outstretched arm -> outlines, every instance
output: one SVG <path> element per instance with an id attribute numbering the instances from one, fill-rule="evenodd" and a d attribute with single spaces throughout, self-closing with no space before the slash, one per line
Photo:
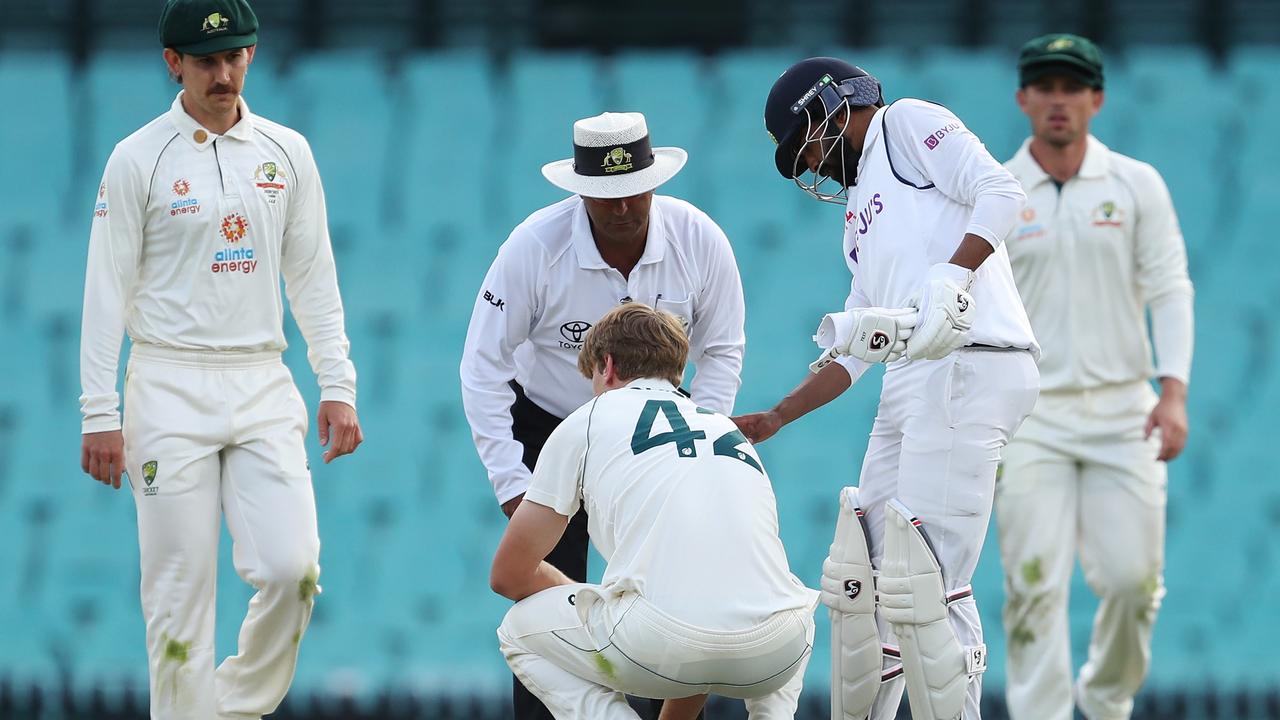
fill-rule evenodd
<path id="1" fill-rule="evenodd" d="M 853 378 L 845 367 L 839 363 L 831 363 L 817 373 L 809 375 L 774 407 L 767 411 L 738 416 L 732 418 L 744 435 L 753 443 L 760 443 L 772 436 L 785 425 L 826 404 L 840 395 L 853 384 Z"/>

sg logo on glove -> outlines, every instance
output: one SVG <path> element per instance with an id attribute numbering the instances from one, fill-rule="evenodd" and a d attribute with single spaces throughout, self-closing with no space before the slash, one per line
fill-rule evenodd
<path id="1" fill-rule="evenodd" d="M 901 357 L 907 349 L 907 341 L 911 336 L 916 323 L 917 312 L 914 308 L 892 309 L 871 307 L 828 314 L 823 319 L 813 339 L 825 352 L 809 367 L 815 374 L 840 355 L 854 357 L 869 363 L 892 362 Z"/>

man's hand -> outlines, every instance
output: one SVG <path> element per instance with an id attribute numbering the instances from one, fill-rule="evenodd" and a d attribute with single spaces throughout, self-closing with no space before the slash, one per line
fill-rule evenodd
<path id="1" fill-rule="evenodd" d="M 117 489 L 121 488 L 121 478 L 125 470 L 124 442 L 121 429 L 102 432 L 82 434 L 82 470 L 98 481 Z"/>
<path id="2" fill-rule="evenodd" d="M 782 426 L 782 420 L 778 412 L 774 410 L 754 413 L 732 417 L 731 419 L 752 444 L 763 442 L 777 433 Z"/>
<path id="3" fill-rule="evenodd" d="M 932 266 L 926 276 L 919 303 L 919 317 L 915 330 L 907 342 L 907 355 L 913 359 L 936 360 L 967 344 L 975 313 L 974 300 L 968 291 L 975 277 L 974 272 L 966 268 L 948 263 L 940 263 Z"/>
<path id="4" fill-rule="evenodd" d="M 524 493 L 518 495 L 501 504 L 501 509 L 508 519 L 511 518 L 523 499 Z"/>
<path id="5" fill-rule="evenodd" d="M 901 357 L 907 349 L 907 343 L 917 322 L 918 313 L 915 308 L 894 309 L 870 307 L 829 314 L 824 317 L 813 339 L 818 345 L 826 350 L 810 367 L 811 372 L 818 373 L 838 355 L 852 356 L 869 363 L 892 362 Z"/>
<path id="6" fill-rule="evenodd" d="M 1171 378 L 1161 378 L 1162 391 L 1160 399 L 1150 414 L 1145 427 L 1145 437 L 1149 438 L 1154 430 L 1159 429 L 1161 433 L 1161 446 L 1157 457 L 1159 461 L 1170 461 L 1176 458 L 1184 449 L 1188 433 L 1188 418 L 1186 410 L 1186 386 L 1181 381 Z"/>
<path id="7" fill-rule="evenodd" d="M 326 464 L 338 457 L 352 453 L 364 440 L 355 408 L 343 401 L 321 401 L 318 412 L 317 425 L 321 446 L 327 446 L 328 450 L 323 455 L 323 460 Z"/>

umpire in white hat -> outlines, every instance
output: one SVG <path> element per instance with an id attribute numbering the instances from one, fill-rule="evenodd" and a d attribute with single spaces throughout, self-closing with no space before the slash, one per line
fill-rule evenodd
<path id="1" fill-rule="evenodd" d="M 573 195 L 535 212 L 515 228 L 500 248 L 477 293 L 460 369 L 463 402 L 476 447 L 503 511 L 509 518 L 521 501 L 544 442 L 559 422 L 592 396 L 591 383 L 578 372 L 578 357 L 587 331 L 610 309 L 624 302 L 641 302 L 676 315 L 690 332 L 690 361 L 696 369 L 688 393 L 702 407 L 730 415 L 739 386 L 745 340 L 743 291 L 734 253 L 724 233 L 706 214 L 683 200 L 654 192 L 682 169 L 688 156 L 681 148 L 652 146 L 642 113 L 607 113 L 577 121 L 573 128 L 573 157 L 544 165 L 543 176 Z M 547 560 L 578 582 L 587 580 L 587 515 L 579 511 Z M 518 681 L 514 682 L 515 717 L 519 720 L 550 719 L 551 715 Z"/>

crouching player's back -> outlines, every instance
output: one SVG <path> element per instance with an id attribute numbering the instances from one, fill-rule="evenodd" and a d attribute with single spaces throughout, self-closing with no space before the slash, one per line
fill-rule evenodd
<path id="1" fill-rule="evenodd" d="M 611 311 L 590 332 L 580 356 L 580 369 L 592 378 L 596 397 L 573 413 L 549 438 L 530 486 L 493 560 L 492 585 L 502 594 L 518 601 L 498 630 L 503 652 L 516 675 L 560 718 L 637 718 L 619 693 L 667 699 L 663 719 L 695 716 L 709 692 L 744 699 L 753 718 L 793 716 L 811 646 L 816 595 L 790 573 L 778 532 L 776 507 L 769 480 L 755 451 L 728 418 L 697 406 L 677 391 L 689 344 L 676 318 L 635 303 Z M 543 559 L 582 504 L 588 509 L 590 539 L 608 563 L 600 585 L 573 583 Z"/>

